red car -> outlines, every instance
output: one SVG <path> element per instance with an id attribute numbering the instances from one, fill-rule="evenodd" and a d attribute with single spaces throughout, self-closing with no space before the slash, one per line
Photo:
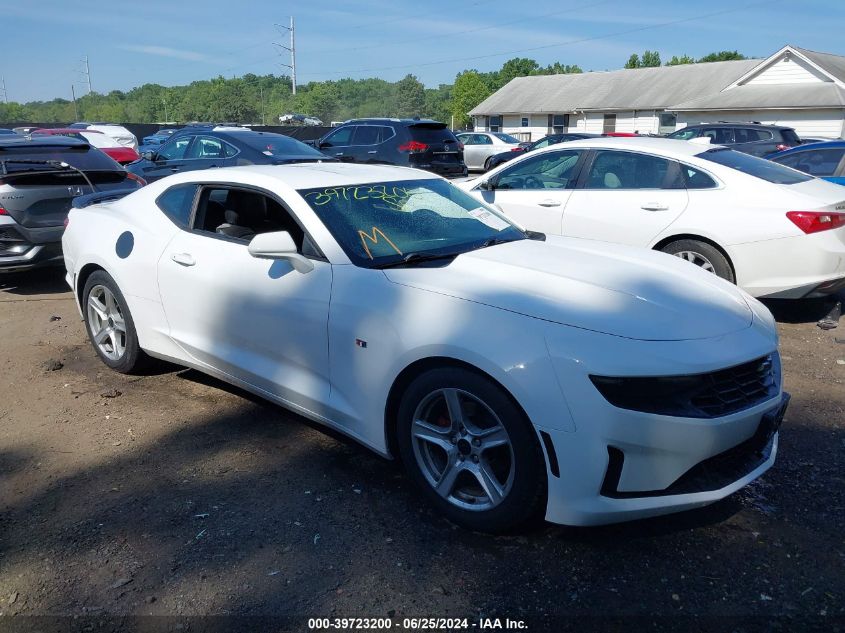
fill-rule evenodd
<path id="1" fill-rule="evenodd" d="M 61 128 L 42 128 L 31 131 L 31 135 L 60 135 L 79 139 L 88 143 L 106 154 L 117 162 L 123 165 L 138 159 L 139 155 L 137 151 L 129 147 L 123 146 L 111 137 L 99 131 L 87 129 Z"/>

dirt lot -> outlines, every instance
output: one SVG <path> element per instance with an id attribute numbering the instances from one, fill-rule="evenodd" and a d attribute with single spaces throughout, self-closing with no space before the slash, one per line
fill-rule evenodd
<path id="1" fill-rule="evenodd" d="M 196 615 L 273 616 L 265 630 L 308 630 L 306 618 L 345 616 L 427 616 L 527 618 L 533 631 L 564 629 L 564 615 L 591 618 L 645 616 L 643 624 L 677 622 L 679 616 L 705 616 L 731 630 L 779 627 L 788 630 L 845 628 L 845 345 L 834 341 L 845 336 L 845 324 L 827 333 L 815 327 L 816 306 L 773 306 L 779 315 L 787 388 L 794 396 L 781 436 L 780 456 L 774 468 L 753 486 L 710 508 L 671 517 L 597 529 L 577 529 L 547 526 L 521 536 L 492 538 L 456 528 L 426 508 L 397 468 L 360 447 L 318 431 L 302 419 L 192 371 L 167 366 L 152 375 L 129 377 L 110 372 L 94 355 L 59 271 L 0 277 L 0 610 L 1 614 L 83 616 L 79 623 L 107 615 L 169 615 L 197 629 Z M 31 629 L 39 619 L 0 617 L 0 630 Z M 748 616 L 741 628 L 727 616 Z"/>

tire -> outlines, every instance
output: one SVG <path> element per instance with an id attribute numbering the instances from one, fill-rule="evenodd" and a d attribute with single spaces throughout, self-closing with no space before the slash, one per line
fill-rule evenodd
<path id="1" fill-rule="evenodd" d="M 484 170 L 485 172 L 490 170 L 491 168 L 490 162 L 491 164 L 491 158 L 487 158 L 485 161 L 484 166 Z"/>
<path id="2" fill-rule="evenodd" d="M 523 412 L 496 383 L 480 374 L 463 368 L 442 368 L 427 371 L 416 378 L 405 391 L 399 406 L 397 436 L 400 457 L 410 478 L 428 500 L 451 521 L 471 530 L 495 533 L 509 532 L 540 519 L 545 506 L 547 485 L 545 459 L 534 428 Z M 457 402 L 459 416 L 453 416 L 448 401 Z M 438 482 L 445 493 L 436 489 Z"/>
<path id="3" fill-rule="evenodd" d="M 83 289 L 82 300 L 84 320 L 89 338 L 95 351 L 102 361 L 112 369 L 121 373 L 132 373 L 146 367 L 150 359 L 140 348 L 134 322 L 125 299 L 113 278 L 106 271 L 98 270 L 89 276 Z M 98 338 L 106 333 L 98 344 Z"/>
<path id="4" fill-rule="evenodd" d="M 682 239 L 670 243 L 661 248 L 662 252 L 680 257 L 730 282 L 735 284 L 735 277 L 729 261 L 719 249 L 708 243 L 690 239 Z"/>

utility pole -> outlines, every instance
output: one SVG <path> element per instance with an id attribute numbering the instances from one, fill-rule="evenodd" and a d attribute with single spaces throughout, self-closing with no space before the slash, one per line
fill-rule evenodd
<path id="1" fill-rule="evenodd" d="M 287 26 L 276 24 L 276 27 L 281 30 L 285 30 L 289 31 L 289 47 L 275 41 L 274 44 L 284 50 L 289 51 L 290 55 L 290 64 L 279 63 L 284 67 L 291 69 L 292 90 L 292 94 L 296 96 L 296 64 L 295 41 L 295 30 L 294 17 L 290 16 L 290 26 Z"/>
<path id="2" fill-rule="evenodd" d="M 84 72 L 86 79 L 88 90 L 88 94 L 91 94 L 92 90 L 91 81 L 90 71 L 89 60 L 88 56 L 86 55 L 83 61 L 84 61 L 85 68 Z"/>
<path id="3" fill-rule="evenodd" d="M 164 120 L 165 118 L 164 122 L 166 125 L 169 121 L 167 110 L 167 103 L 166 98 L 162 97 L 162 101 L 164 106 L 164 115 L 165 113 Z"/>
<path id="4" fill-rule="evenodd" d="M 265 119 L 265 110 L 263 92 L 263 85 L 259 85 L 260 91 L 261 106 L 262 118 L 262 126 L 266 126 Z"/>
<path id="5" fill-rule="evenodd" d="M 2 87 L 2 91 L 4 103 L 8 103 L 8 99 L 5 81 L 5 77 L 2 77 Z"/>

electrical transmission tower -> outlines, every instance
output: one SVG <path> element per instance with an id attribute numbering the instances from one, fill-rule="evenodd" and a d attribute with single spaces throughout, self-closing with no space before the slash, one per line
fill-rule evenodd
<path id="1" fill-rule="evenodd" d="M 279 24 L 274 25 L 281 31 L 289 31 L 289 46 L 276 42 L 273 43 L 280 48 L 290 53 L 290 64 L 280 63 L 283 67 L 289 68 L 291 72 L 292 88 L 292 94 L 296 96 L 296 63 L 295 40 L 295 30 L 294 17 L 290 16 L 290 26 L 286 26 Z"/>

